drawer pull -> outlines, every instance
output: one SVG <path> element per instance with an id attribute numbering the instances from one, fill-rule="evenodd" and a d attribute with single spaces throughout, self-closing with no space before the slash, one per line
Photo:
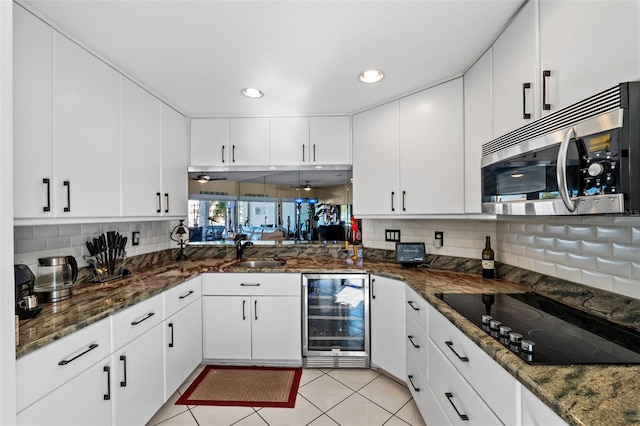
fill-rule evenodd
<path id="1" fill-rule="evenodd" d="M 408 335 L 408 339 L 409 339 L 414 348 L 420 348 L 420 345 L 416 344 L 413 339 L 414 336 L 410 335 Z"/>
<path id="2" fill-rule="evenodd" d="M 63 185 L 67 188 L 67 206 L 63 208 L 63 211 L 66 212 L 70 212 L 70 181 L 63 181 Z"/>
<path id="3" fill-rule="evenodd" d="M 460 419 L 464 421 L 468 421 L 469 419 L 469 417 L 465 414 L 460 413 L 459 411 L 452 400 L 453 396 L 453 394 L 449 392 L 446 392 L 445 395 L 452 406 L 460 418 Z"/>
<path id="4" fill-rule="evenodd" d="M 59 366 L 63 366 L 68 364 L 75 360 L 91 351 L 99 346 L 98 344 L 91 344 L 86 350 L 79 354 L 68 360 L 63 360 L 58 363 Z"/>
<path id="5" fill-rule="evenodd" d="M 260 283 L 241 283 L 240 286 L 250 286 L 254 287 L 256 286 L 260 286 Z"/>
<path id="6" fill-rule="evenodd" d="M 258 300 L 254 301 L 254 312 L 255 320 L 258 320 L 257 311 L 257 301 Z"/>
<path id="7" fill-rule="evenodd" d="M 184 299 L 194 293 L 194 290 L 189 290 L 188 292 L 180 296 L 179 295 L 179 299 Z"/>
<path id="8" fill-rule="evenodd" d="M 171 332 L 171 339 L 169 343 L 168 342 L 168 347 L 170 348 L 174 347 L 174 325 L 173 323 L 169 323 L 168 326 L 170 328 Z"/>
<path id="9" fill-rule="evenodd" d="M 119 358 L 120 361 L 123 361 L 124 365 L 124 370 L 123 368 L 124 374 L 124 380 L 120 382 L 120 386 L 122 387 L 126 387 L 127 385 L 127 362 L 126 357 L 125 355 L 121 355 Z"/>
<path id="10" fill-rule="evenodd" d="M 150 312 L 143 318 L 139 320 L 135 321 L 132 322 L 131 325 L 134 326 L 139 324 L 155 315 L 155 313 L 154 312 Z"/>
<path id="11" fill-rule="evenodd" d="M 409 375 L 407 376 L 412 387 L 416 392 L 420 392 L 420 388 L 416 387 L 414 383 L 413 382 L 413 376 L 411 375 Z"/>
<path id="12" fill-rule="evenodd" d="M 416 304 L 415 306 L 415 302 L 411 301 L 407 301 L 407 302 L 415 311 L 419 311 L 420 309 Z"/>
<path id="13" fill-rule="evenodd" d="M 50 179 L 48 178 L 43 178 L 43 182 L 47 187 L 47 205 L 43 207 L 43 212 L 50 212 L 51 210 L 51 200 L 50 195 L 51 197 L 51 192 Z"/>
<path id="14" fill-rule="evenodd" d="M 242 309 L 242 315 L 243 321 L 246 320 L 245 310 L 246 300 L 243 300 Z"/>
<path id="15" fill-rule="evenodd" d="M 465 362 L 469 362 L 469 359 L 466 357 L 462 357 L 457 353 L 453 347 L 453 342 L 449 341 L 445 341 L 445 343 L 454 354 L 458 357 L 460 361 Z"/>
<path id="16" fill-rule="evenodd" d="M 110 393 L 111 387 L 111 377 L 110 366 L 104 366 L 102 371 L 107 373 L 107 393 L 103 395 L 103 399 L 106 400 L 110 400 L 111 398 L 111 391 Z"/>

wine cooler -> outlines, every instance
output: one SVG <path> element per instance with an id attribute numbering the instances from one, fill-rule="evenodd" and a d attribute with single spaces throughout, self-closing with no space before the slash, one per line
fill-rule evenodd
<path id="1" fill-rule="evenodd" d="M 304 301 L 303 322 L 303 363 L 306 367 L 329 368 L 347 367 L 352 368 L 366 368 L 370 367 L 369 314 L 369 274 L 350 274 L 303 274 L 303 297 Z"/>

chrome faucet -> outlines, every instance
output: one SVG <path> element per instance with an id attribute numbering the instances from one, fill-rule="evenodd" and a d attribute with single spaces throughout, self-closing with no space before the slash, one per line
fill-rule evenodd
<path id="1" fill-rule="evenodd" d="M 250 241 L 245 241 L 243 244 L 243 240 L 238 240 L 236 244 L 236 256 L 237 260 L 243 259 L 242 258 L 242 256 L 244 251 L 248 246 L 252 246 L 254 244 Z"/>

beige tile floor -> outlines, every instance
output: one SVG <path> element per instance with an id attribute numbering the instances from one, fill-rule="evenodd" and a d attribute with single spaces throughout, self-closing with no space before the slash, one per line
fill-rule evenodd
<path id="1" fill-rule="evenodd" d="M 364 369 L 304 369 L 294 408 L 266 408 L 175 405 L 175 402 L 202 370 L 201 365 L 189 378 L 149 422 L 146 426 L 228 426 L 232 425 L 243 426 L 334 426 L 338 425 L 345 426 L 425 426 L 408 388 L 372 370 Z"/>

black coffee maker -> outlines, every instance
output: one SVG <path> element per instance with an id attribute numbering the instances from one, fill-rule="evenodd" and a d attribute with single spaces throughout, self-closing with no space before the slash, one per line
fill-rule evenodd
<path id="1" fill-rule="evenodd" d="M 35 280 L 35 276 L 27 265 L 19 264 L 14 266 L 15 288 L 15 312 L 19 317 L 21 319 L 33 318 L 42 310 L 42 306 L 30 307 L 25 304 L 25 299 L 27 299 L 31 296 L 35 297 L 34 286 Z"/>

